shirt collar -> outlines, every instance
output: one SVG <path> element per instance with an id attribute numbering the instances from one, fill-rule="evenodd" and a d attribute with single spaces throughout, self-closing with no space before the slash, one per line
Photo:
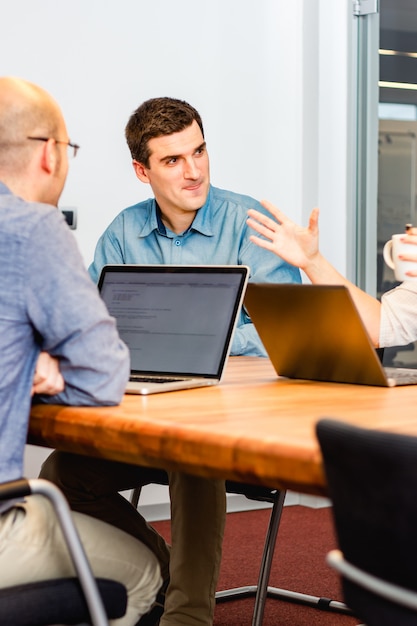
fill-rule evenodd
<path id="1" fill-rule="evenodd" d="M 192 230 L 197 231 L 206 236 L 213 236 L 214 234 L 213 228 L 212 209 L 211 200 L 212 192 L 210 185 L 208 195 L 205 204 L 198 210 L 192 223 L 186 232 Z M 148 219 L 142 230 L 141 236 L 146 236 L 155 229 L 162 235 L 166 236 L 167 234 L 166 228 L 162 221 L 160 209 L 155 199 L 154 199 L 152 203 L 150 214 Z"/>
<path id="2" fill-rule="evenodd" d="M 167 234 L 166 228 L 162 220 L 161 211 L 159 206 L 157 202 L 155 200 L 154 204 L 155 208 L 155 212 L 157 223 L 157 228 L 160 233 L 161 234 L 166 236 Z"/>
<path id="3" fill-rule="evenodd" d="M 212 191 L 211 184 L 210 186 L 208 195 L 205 204 L 198 210 L 191 226 L 192 230 L 197 231 L 204 235 L 209 236 L 214 236 L 213 221 Z"/>
<path id="4" fill-rule="evenodd" d="M 138 234 L 139 237 L 145 238 L 151 233 L 156 230 L 160 232 L 160 224 L 163 226 L 162 234 L 167 234 L 164 226 L 160 220 L 158 221 L 156 209 L 157 204 L 154 198 L 149 201 L 147 212 L 147 218 L 140 231 Z"/>

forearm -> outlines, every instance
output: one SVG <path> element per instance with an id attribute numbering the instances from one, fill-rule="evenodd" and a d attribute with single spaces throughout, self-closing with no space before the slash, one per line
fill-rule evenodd
<path id="1" fill-rule="evenodd" d="M 340 284 L 347 287 L 358 310 L 371 339 L 375 346 L 379 346 L 380 325 L 381 305 L 379 301 L 359 288 L 341 274 L 319 253 L 306 264 L 302 269 L 313 284 L 324 284 L 335 285 Z"/>
<path id="2" fill-rule="evenodd" d="M 113 320 L 102 318 L 80 332 L 78 336 L 60 350 L 56 355 L 60 362 L 60 368 L 65 384 L 64 391 L 54 396 L 41 395 L 41 401 L 47 403 L 68 404 L 90 406 L 119 404 L 123 396 L 130 371 L 130 360 L 127 348 L 118 336 Z"/>
<path id="3" fill-rule="evenodd" d="M 252 235 L 251 239 L 257 246 L 269 250 L 303 271 L 313 284 L 323 284 L 344 285 L 348 288 L 361 317 L 375 346 L 379 345 L 380 323 L 380 305 L 379 301 L 362 291 L 338 272 L 322 255 L 319 250 L 318 239 L 318 208 L 312 210 L 307 228 L 300 227 L 269 202 L 263 200 L 262 205 L 271 213 L 275 220 L 255 210 L 248 210 L 248 223 L 261 237 Z"/>

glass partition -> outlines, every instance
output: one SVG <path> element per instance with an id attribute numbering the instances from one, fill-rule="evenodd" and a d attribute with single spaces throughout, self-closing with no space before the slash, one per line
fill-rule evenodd
<path id="1" fill-rule="evenodd" d="M 414 0 L 380 0 L 380 33 L 379 120 L 378 161 L 377 230 L 377 293 L 379 298 L 385 292 L 398 284 L 392 272 L 383 261 L 382 253 L 383 245 L 395 233 L 403 232 L 406 223 L 417 224 L 416 207 L 417 149 L 417 4 Z M 409 345 L 386 349 L 384 355 L 384 364 L 417 368 L 417 342 Z"/>
<path id="2" fill-rule="evenodd" d="M 377 267 L 377 284 L 379 296 L 396 284 L 393 272 L 383 261 L 382 252 L 385 242 L 391 238 L 392 234 L 404 232 L 405 224 L 416 223 L 415 208 L 416 152 L 416 142 L 417 122 L 414 123 L 416 127 L 416 133 L 409 124 L 405 122 L 403 127 L 383 120 L 380 122 L 379 139 L 378 175 L 378 203 L 377 248 L 378 252 Z"/>

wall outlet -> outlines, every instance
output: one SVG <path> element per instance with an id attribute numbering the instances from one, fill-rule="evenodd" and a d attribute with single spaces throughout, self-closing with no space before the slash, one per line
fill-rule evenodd
<path id="1" fill-rule="evenodd" d="M 65 218 L 67 223 L 70 228 L 70 229 L 75 230 L 77 227 L 77 209 L 72 207 L 65 207 L 60 209 Z"/>

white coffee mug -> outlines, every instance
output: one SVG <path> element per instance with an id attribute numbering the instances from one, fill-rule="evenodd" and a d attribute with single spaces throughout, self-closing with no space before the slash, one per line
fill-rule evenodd
<path id="1" fill-rule="evenodd" d="M 417 249 L 409 243 L 405 243 L 401 241 L 405 234 L 394 234 L 391 239 L 384 244 L 383 255 L 385 262 L 394 272 L 396 280 L 401 282 L 405 281 L 416 280 L 417 277 L 407 276 L 406 272 L 410 271 L 417 271 L 417 262 L 403 260 L 399 258 L 399 254 L 408 254 L 413 253 L 417 254 Z"/>

